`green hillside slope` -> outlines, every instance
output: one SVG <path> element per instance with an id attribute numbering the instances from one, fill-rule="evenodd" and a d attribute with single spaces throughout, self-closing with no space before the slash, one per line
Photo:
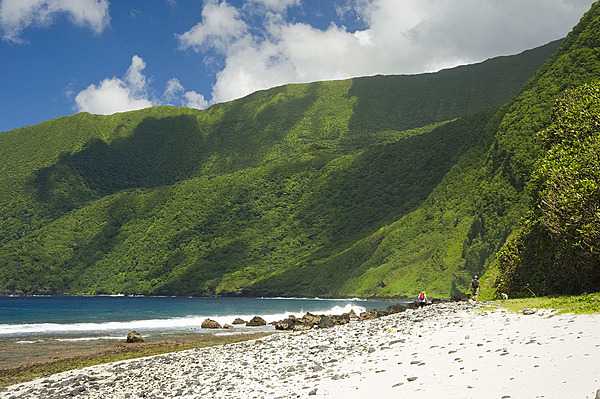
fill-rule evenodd
<path id="1" fill-rule="evenodd" d="M 489 193 L 496 203 L 522 216 L 521 226 L 511 231 L 511 237 L 499 256 L 499 270 L 490 269 L 498 274 L 497 288 L 512 295 L 576 293 L 600 289 L 600 259 L 597 247 L 600 194 L 596 160 L 599 156 L 597 141 L 600 114 L 598 106 L 597 81 L 600 77 L 600 3 L 596 2 L 565 40 L 561 49 L 536 75 L 507 110 L 499 127 L 490 170 L 495 177 L 506 200 L 502 203 L 493 190 Z M 491 220 L 494 224 L 497 219 L 496 215 Z"/>
<path id="2" fill-rule="evenodd" d="M 495 227 L 482 226 L 481 208 L 494 182 L 488 176 L 488 156 L 499 121 L 494 109 L 511 99 L 560 44 L 556 42 L 518 55 L 425 75 L 375 77 L 279 87 L 201 111 L 163 107 L 109 116 L 82 114 L 0 134 L 0 292 L 199 294 L 229 293 L 283 295 L 408 295 L 426 287 L 436 295 L 447 295 L 461 288 L 472 272 L 481 272 L 519 215 L 508 210 Z"/>

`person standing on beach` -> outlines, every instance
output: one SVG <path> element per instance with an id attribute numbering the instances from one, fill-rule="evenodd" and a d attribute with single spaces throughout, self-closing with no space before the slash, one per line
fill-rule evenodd
<path id="1" fill-rule="evenodd" d="M 422 307 L 426 305 L 427 303 L 427 297 L 425 292 L 423 291 L 421 291 L 418 296 L 417 301 L 419 307 Z"/>
<path id="2" fill-rule="evenodd" d="M 471 282 L 471 286 L 472 296 L 471 298 L 475 301 L 479 300 L 478 299 L 480 284 L 479 279 L 477 275 L 474 275 Z"/>

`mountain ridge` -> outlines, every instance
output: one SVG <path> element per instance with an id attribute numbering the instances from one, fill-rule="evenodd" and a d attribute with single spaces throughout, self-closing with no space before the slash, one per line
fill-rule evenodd
<path id="1" fill-rule="evenodd" d="M 490 237 L 482 241 L 478 202 L 488 184 L 486 166 L 500 118 L 495 110 L 511 99 L 561 43 L 553 42 L 536 50 L 426 75 L 382 76 L 278 87 L 202 111 L 163 107 L 103 117 L 83 113 L 0 135 L 0 154 L 8 161 L 0 166 L 1 198 L 0 291 L 12 293 L 126 293 L 204 295 L 222 294 L 255 295 L 385 296 L 411 295 L 425 287 L 435 295 L 454 295 L 464 290 L 471 275 L 485 271 L 493 254 L 505 240 L 506 231 L 486 232 Z M 506 224 L 512 226 L 520 214 L 517 210 Z M 26 153 L 35 143 L 39 146 L 37 152 Z"/>

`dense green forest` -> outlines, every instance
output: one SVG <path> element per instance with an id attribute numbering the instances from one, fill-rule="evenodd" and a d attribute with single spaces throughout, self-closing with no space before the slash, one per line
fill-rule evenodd
<path id="1" fill-rule="evenodd" d="M 575 292 L 598 287 L 598 115 L 598 83 L 593 83 L 600 75 L 600 7 L 597 3 L 567 38 L 524 53 L 429 74 L 406 76 L 376 76 L 339 81 L 288 85 L 264 91 L 201 111 L 164 106 L 103 117 L 83 113 L 0 134 L 0 293 L 89 293 L 374 296 L 412 295 L 423 288 L 437 296 L 461 295 L 473 274 L 484 274 L 484 292 Z M 569 284 L 559 284 L 568 275 Z"/>

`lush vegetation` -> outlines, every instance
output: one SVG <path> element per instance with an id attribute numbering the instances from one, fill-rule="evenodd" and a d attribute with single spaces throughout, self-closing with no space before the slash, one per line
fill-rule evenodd
<path id="1" fill-rule="evenodd" d="M 539 134 L 546 151 L 537 164 L 529 187 L 533 195 L 534 206 L 523 225 L 514 235 L 500 254 L 502 278 L 500 282 L 502 290 L 524 294 L 535 292 L 544 294 L 559 293 L 575 293 L 597 290 L 600 285 L 600 85 L 597 81 L 568 91 L 557 101 L 551 124 Z"/>
<path id="2" fill-rule="evenodd" d="M 513 191 L 512 207 L 522 215 L 522 221 L 511 233 L 506 244 L 499 254 L 497 266 L 497 286 L 500 291 L 522 296 L 588 292 L 600 290 L 600 259 L 598 249 L 600 234 L 600 175 L 598 171 L 600 151 L 600 107 L 597 80 L 600 74 L 600 4 L 596 2 L 565 41 L 559 53 L 539 71 L 520 96 L 514 101 L 501 122 L 495 154 L 495 172 L 503 175 L 507 192 Z"/>
<path id="3" fill-rule="evenodd" d="M 588 314 L 600 312 L 600 292 L 593 294 L 588 294 L 573 296 L 539 297 L 535 297 L 515 299 L 494 302 L 494 304 L 508 309 L 515 312 L 522 312 L 525 308 L 536 309 L 552 309 L 561 313 Z"/>
<path id="4" fill-rule="evenodd" d="M 530 176 L 520 148 L 535 148 L 512 133 L 513 120 L 524 111 L 522 125 L 536 132 L 543 122 L 530 126 L 527 118 L 538 121 L 547 109 L 533 102 L 538 98 L 550 99 L 560 88 L 542 98 L 537 89 L 541 81 L 553 87 L 562 81 L 545 77 L 559 74 L 546 65 L 511 106 L 498 108 L 519 93 L 532 74 L 557 51 L 558 42 L 525 53 L 432 74 L 412 76 L 380 76 L 342 81 L 283 86 L 202 111 L 162 107 L 104 117 L 80 114 L 0 135 L 0 259 L 0 291 L 15 293 L 50 292 L 89 293 L 311 295 L 411 296 L 425 287 L 432 295 L 460 295 L 473 273 L 499 269 L 494 256 L 529 205 L 523 186 Z M 553 61 L 571 65 L 562 58 L 574 41 L 571 36 Z M 583 55 L 569 75 L 586 68 Z"/>

